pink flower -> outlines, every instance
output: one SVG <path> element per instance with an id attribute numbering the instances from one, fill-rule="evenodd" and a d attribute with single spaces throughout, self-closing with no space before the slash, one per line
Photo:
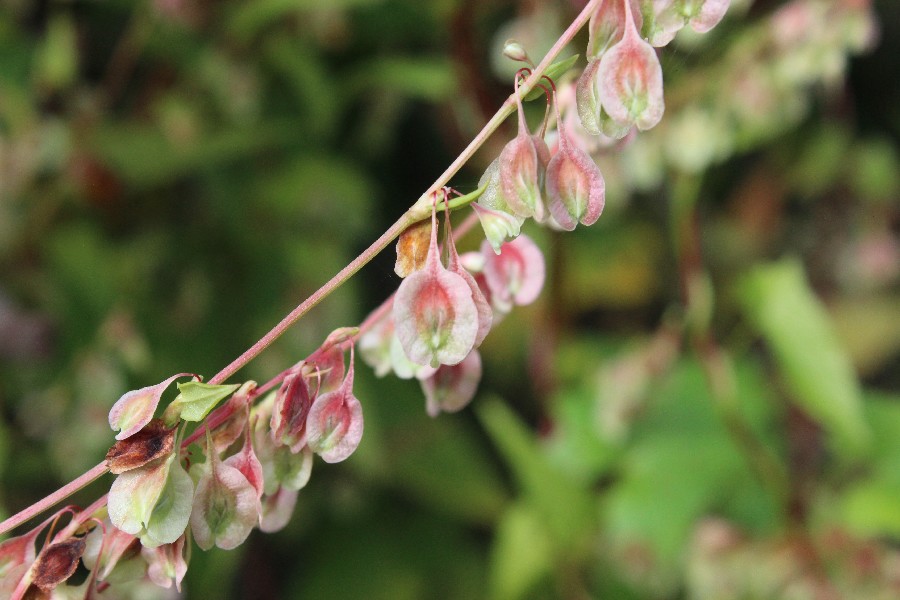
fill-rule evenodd
<path id="1" fill-rule="evenodd" d="M 612 120 L 622 125 L 635 125 L 642 131 L 653 127 L 661 120 L 664 110 L 662 71 L 656 52 L 651 45 L 641 39 L 631 15 L 630 5 L 627 0 L 623 0 L 627 17 L 624 35 L 621 41 L 614 45 L 600 60 L 596 75 L 597 96 L 602 107 Z"/>
<path id="2" fill-rule="evenodd" d="M 305 444 L 306 420 L 312 405 L 312 399 L 303 371 L 304 363 L 300 362 L 285 377 L 275 397 L 270 423 L 273 438 L 277 444 L 289 446 L 294 453 L 298 452 Z"/>
<path id="3" fill-rule="evenodd" d="M 462 409 L 470 403 L 474 397 L 482 374 L 482 365 L 480 356 L 477 350 L 472 350 L 464 360 L 456 365 L 443 365 L 430 377 L 420 382 L 426 397 L 426 411 L 430 416 L 435 417 L 441 412 L 456 412 Z"/>
<path id="4" fill-rule="evenodd" d="M 541 138 L 530 134 L 525 121 L 521 98 L 518 92 L 518 76 L 517 74 L 515 95 L 518 108 L 518 135 L 506 144 L 499 157 L 500 186 L 504 198 L 515 214 L 520 217 L 533 217 L 539 220 L 543 219 L 544 209 L 540 192 L 541 170 L 549 156 L 549 152 Z"/>
<path id="5" fill-rule="evenodd" d="M 484 275 L 492 295 L 506 301 L 519 305 L 528 305 L 537 298 L 543 286 L 545 275 L 545 265 L 542 253 L 530 238 L 523 234 L 513 241 L 503 245 L 499 255 L 494 254 L 487 242 L 483 242 L 481 251 L 485 258 Z"/>
<path id="6" fill-rule="evenodd" d="M 585 225 L 592 225 L 599 217 L 605 204 L 605 183 L 599 168 L 587 153 L 570 140 L 559 111 L 559 105 L 556 101 L 557 123 L 559 135 L 559 147 L 547 166 L 545 185 L 548 198 L 548 207 L 553 218 L 564 229 L 573 231 L 578 221 Z"/>
<path id="7" fill-rule="evenodd" d="M 431 241 L 425 266 L 404 279 L 396 293 L 393 304 L 393 316 L 397 336 L 408 358 L 416 363 L 436 367 L 440 364 L 456 364 L 463 360 L 474 345 L 479 326 L 477 309 L 472 297 L 472 290 L 463 277 L 444 268 L 440 261 L 436 238 L 436 216 L 432 210 L 433 225 Z"/>
<path id="8" fill-rule="evenodd" d="M 195 377 L 199 382 L 199 377 L 188 373 L 181 373 L 172 376 L 158 384 L 131 391 L 123 395 L 112 407 L 109 414 L 109 424 L 114 431 L 121 430 L 116 436 L 116 440 L 122 440 L 129 437 L 144 427 L 153 417 L 164 391 L 179 377 Z"/>
<path id="9" fill-rule="evenodd" d="M 318 454 L 328 463 L 342 462 L 353 453 L 359 445 L 363 432 L 363 418 L 361 405 L 352 392 L 354 368 L 351 346 L 351 362 L 346 376 L 338 389 L 324 394 L 315 399 L 307 417 L 307 444 L 312 451 Z"/>
<path id="10" fill-rule="evenodd" d="M 486 237 L 497 252 L 502 243 L 519 235 L 521 226 L 526 218 L 516 214 L 504 198 L 500 185 L 499 159 L 495 159 L 488 167 L 479 182 L 479 187 L 487 186 L 477 202 L 472 204 L 484 230 Z"/>
<path id="11" fill-rule="evenodd" d="M 199 547 L 206 550 L 216 546 L 222 549 L 232 549 L 244 542 L 252 529 L 258 522 L 261 511 L 260 499 L 254 486 L 239 469 L 221 461 L 208 434 L 207 439 L 207 461 L 197 467 L 200 471 L 190 517 L 191 530 Z"/>

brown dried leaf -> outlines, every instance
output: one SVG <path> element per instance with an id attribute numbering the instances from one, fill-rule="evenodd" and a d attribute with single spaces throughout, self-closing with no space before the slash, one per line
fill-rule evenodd
<path id="1" fill-rule="evenodd" d="M 396 245 L 397 257 L 395 268 L 395 273 L 403 278 L 420 269 L 424 266 L 428 251 L 430 241 L 432 224 L 430 220 L 426 219 L 407 228 L 400 236 Z"/>
<path id="2" fill-rule="evenodd" d="M 39 554 L 33 566 L 33 584 L 43 591 L 48 592 L 67 580 L 74 572 L 85 549 L 85 538 L 71 538 L 62 542 L 50 544 Z"/>
<path id="3" fill-rule="evenodd" d="M 173 450 L 176 428 L 167 428 L 161 419 L 154 419 L 138 432 L 128 438 L 116 442 L 108 452 L 106 457 L 111 473 L 118 474 L 138 468 L 158 458 L 170 454 Z"/>

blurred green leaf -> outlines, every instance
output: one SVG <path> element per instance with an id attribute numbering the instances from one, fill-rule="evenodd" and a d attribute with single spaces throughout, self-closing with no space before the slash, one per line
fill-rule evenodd
<path id="1" fill-rule="evenodd" d="M 257 0 L 240 4 L 231 15 L 229 21 L 229 30 L 240 39 L 247 40 L 261 33 L 263 29 L 273 23 L 292 17 L 303 18 L 303 11 L 320 11 L 327 6 L 328 10 L 340 10 L 380 3 L 385 0 L 329 0 L 328 4 L 324 5 L 317 0 Z"/>
<path id="2" fill-rule="evenodd" d="M 378 57 L 363 65 L 346 86 L 354 94 L 369 93 L 373 90 L 385 90 L 402 94 L 409 97 L 437 102 L 445 100 L 454 92 L 456 81 L 452 62 L 448 59 L 437 57 L 412 58 L 408 57 Z"/>
<path id="3" fill-rule="evenodd" d="M 848 451 L 857 453 L 864 449 L 868 440 L 868 427 L 864 419 L 859 386 L 849 358 L 837 337 L 825 309 L 810 288 L 799 262 L 791 259 L 757 267 L 743 277 L 738 286 L 739 300 L 747 318 L 768 343 L 794 400 L 825 428 Z"/>
<path id="4" fill-rule="evenodd" d="M 540 515 L 557 546 L 558 551 L 578 551 L 581 543 L 589 536 L 595 524 L 596 517 L 594 504 L 588 490 L 583 488 L 554 466 L 536 444 L 533 435 L 513 412 L 499 399 L 481 401 L 477 409 L 477 415 L 513 472 L 525 498 Z"/>
<path id="5" fill-rule="evenodd" d="M 442 513 L 452 515 L 474 524 L 489 525 L 496 519 L 506 501 L 506 496 L 500 476 L 492 466 L 489 455 L 477 444 L 470 431 L 448 416 L 437 420 L 421 428 L 422 435 L 412 439 L 407 438 L 402 450 L 394 452 L 391 461 L 394 481 L 409 493 Z"/>
<path id="6" fill-rule="evenodd" d="M 231 162 L 249 158 L 267 149 L 296 143 L 296 131 L 301 128 L 293 121 L 280 123 L 270 119 L 265 125 L 224 130 L 186 143 L 179 143 L 169 138 L 159 129 L 131 123 L 110 123 L 98 128 L 92 135 L 90 145 L 94 150 L 115 173 L 134 188 L 152 187 L 172 182 L 193 172 L 217 166 L 224 166 Z"/>
<path id="7" fill-rule="evenodd" d="M 900 189 L 900 157 L 896 148 L 887 139 L 879 137 L 860 142 L 854 149 L 853 158 L 853 166 L 849 170 L 850 182 L 860 196 L 871 201 L 882 202 L 889 202 L 896 199 Z"/>
<path id="8" fill-rule="evenodd" d="M 872 429 L 873 447 L 872 459 L 867 472 L 861 479 L 844 490 L 840 502 L 840 518 L 851 531 L 860 536 L 883 536 L 900 537 L 900 446 L 897 442 L 900 437 L 900 396 L 869 393 L 866 397 L 865 410 Z"/>
<path id="9" fill-rule="evenodd" d="M 40 85 L 45 86 L 48 91 L 56 91 L 68 86 L 74 81 L 78 65 L 78 50 L 75 27 L 72 20 L 68 15 L 58 12 L 50 21 L 35 55 L 35 78 Z"/>
<path id="10" fill-rule="evenodd" d="M 491 552 L 490 589 L 490 598 L 497 600 L 515 600 L 523 597 L 542 579 L 550 575 L 553 564 L 553 545 L 541 515 L 526 504 L 513 504 L 505 512 L 496 527 L 496 535 Z"/>

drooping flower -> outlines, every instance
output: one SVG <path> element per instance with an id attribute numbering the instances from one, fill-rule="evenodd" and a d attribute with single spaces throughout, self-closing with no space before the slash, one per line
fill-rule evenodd
<path id="1" fill-rule="evenodd" d="M 615 120 L 611 117 L 601 103 L 600 90 L 600 83 L 598 75 L 602 59 L 595 59 L 590 61 L 576 83 L 576 108 L 583 128 L 589 135 L 600 136 L 613 140 L 623 139 L 632 129 L 633 125 L 627 122 L 623 123 Z"/>
<path id="2" fill-rule="evenodd" d="M 693 30 L 699 33 L 706 33 L 716 26 L 722 19 L 729 8 L 730 0 L 694 0 L 693 2 L 687 1 L 685 5 L 689 5 L 689 22 Z"/>
<path id="3" fill-rule="evenodd" d="M 404 279 L 396 293 L 393 304 L 393 317 L 397 336 L 408 358 L 416 363 L 436 367 L 440 364 L 456 364 L 464 359 L 473 346 L 478 332 L 478 315 L 470 287 L 461 276 L 444 268 L 440 261 L 436 233 L 436 214 L 432 209 L 432 235 L 425 267 Z"/>
<path id="4" fill-rule="evenodd" d="M 363 418 L 361 405 L 352 392 L 354 375 L 353 350 L 351 346 L 351 361 L 346 377 L 338 389 L 321 395 L 315 399 L 307 417 L 307 443 L 310 449 L 329 463 L 341 462 L 349 456 L 357 449 L 363 433 Z"/>
<path id="5" fill-rule="evenodd" d="M 267 426 L 273 409 L 275 393 L 269 395 L 261 402 L 255 406 L 251 414 L 251 419 L 255 424 L 252 429 L 253 448 L 262 468 L 264 496 L 272 494 L 280 487 L 296 491 L 303 488 L 310 479 L 312 467 L 312 451 L 304 444 L 296 454 L 289 446 L 278 444 L 273 440 L 271 429 Z"/>
<path id="6" fill-rule="evenodd" d="M 158 384 L 127 392 L 114 404 L 109 413 L 109 424 L 112 429 L 120 432 L 115 436 L 118 441 L 129 437 L 140 430 L 152 419 L 164 391 L 179 377 L 197 377 L 188 373 L 181 373 L 172 376 Z"/>
<path id="7" fill-rule="evenodd" d="M 236 453 L 225 460 L 223 464 L 236 468 L 248 481 L 256 491 L 258 498 L 261 498 L 264 488 L 264 482 L 262 466 L 253 448 L 251 441 L 252 439 L 249 424 L 249 420 L 247 418 L 244 433 L 244 442 L 242 448 Z"/>
<path id="8" fill-rule="evenodd" d="M 119 529 L 132 535 L 139 535 L 149 522 L 150 517 L 163 489 L 176 453 L 171 454 L 139 468 L 127 471 L 119 475 L 113 483 L 108 498 L 108 512 L 112 524 Z"/>
<path id="9" fill-rule="evenodd" d="M 531 304 L 538 296 L 543 286 L 545 275 L 545 265 L 542 253 L 530 238 L 523 234 L 513 241 L 503 244 L 500 255 L 494 254 L 487 242 L 482 243 L 481 251 L 485 259 L 485 263 L 483 273 L 492 295 L 501 301 L 522 305 Z M 492 297 L 492 304 L 496 305 L 497 300 Z"/>
<path id="10" fill-rule="evenodd" d="M 262 508 L 262 512 L 260 518 L 260 530 L 267 533 L 272 533 L 280 530 L 286 526 L 289 521 L 295 506 L 298 494 L 297 490 L 291 490 L 280 486 L 276 491 L 263 497 Z"/>
<path id="11" fill-rule="evenodd" d="M 730 0 L 654 0 L 642 3 L 640 14 L 644 24 L 637 23 L 643 35 L 652 46 L 659 47 L 667 45 L 688 22 L 697 33 L 706 33 L 719 23 L 724 16 L 730 4 Z"/>
<path id="12" fill-rule="evenodd" d="M 337 388 L 343 380 L 345 371 L 344 352 L 343 345 L 359 332 L 358 327 L 342 327 L 331 332 L 321 346 L 305 360 L 304 373 L 310 378 L 315 377 L 317 393 L 331 391 Z"/>
<path id="13" fill-rule="evenodd" d="M 548 199 L 548 209 L 555 220 L 563 229 L 573 230 L 579 221 L 585 225 L 592 225 L 599 217 L 605 204 L 605 183 L 599 168 L 587 153 L 569 139 L 557 102 L 556 104 L 559 145 L 547 168 L 545 185 Z"/>
<path id="14" fill-rule="evenodd" d="M 11 598 L 14 592 L 19 585 L 21 580 L 27 575 L 36 558 L 37 553 L 35 545 L 38 537 L 49 521 L 48 520 L 26 534 L 8 539 L 0 543 L 0 597 Z"/>
<path id="15" fill-rule="evenodd" d="M 198 546 L 206 551 L 214 546 L 224 549 L 232 549 L 243 543 L 252 529 L 258 522 L 261 509 L 259 497 L 255 488 L 238 469 L 221 461 L 211 441 L 208 436 L 207 441 L 207 461 L 197 467 L 200 471 L 190 519 L 191 529 Z"/>
<path id="16" fill-rule="evenodd" d="M 121 531 L 106 520 L 86 536 L 86 547 L 82 559 L 86 567 L 98 581 L 119 582 L 130 581 L 144 576 L 147 568 L 140 556 L 142 547 L 139 540 L 134 535 Z"/>
<path id="17" fill-rule="evenodd" d="M 594 84 L 597 88 L 596 93 L 602 108 L 612 120 L 623 126 L 636 125 L 639 130 L 648 130 L 660 121 L 664 111 L 662 71 L 656 52 L 651 45 L 641 39 L 632 17 L 630 3 L 626 0 L 620 0 L 624 3 L 626 15 L 625 31 L 622 40 L 613 46 L 600 60 Z"/>
<path id="18" fill-rule="evenodd" d="M 525 120 L 521 97 L 518 91 L 518 75 L 515 94 L 518 111 L 518 135 L 506 145 L 499 156 L 500 188 L 505 200 L 516 215 L 520 217 L 533 217 L 539 220 L 543 217 L 544 209 L 540 191 L 541 167 L 541 159 L 547 155 L 539 145 L 543 141 L 529 133 Z"/>
<path id="19" fill-rule="evenodd" d="M 521 227 L 524 222 L 525 218 L 516 214 L 504 198 L 500 185 L 499 157 L 491 163 L 479 181 L 479 188 L 486 187 L 477 202 L 473 203 L 472 207 L 479 219 L 489 242 L 498 251 L 503 242 L 514 238 L 519 235 Z"/>
<path id="20" fill-rule="evenodd" d="M 165 485 L 145 527 L 139 536 L 142 546 L 152 548 L 160 545 L 172 543 L 182 535 L 187 527 L 190 514 L 194 488 L 192 479 L 182 466 L 176 459 L 171 465 Z"/>
<path id="21" fill-rule="evenodd" d="M 357 344 L 362 360 L 373 369 L 377 377 L 383 377 L 391 371 L 391 346 L 394 339 L 394 325 L 392 315 L 388 312 L 382 316 L 365 332 L 360 337 Z"/>
<path id="22" fill-rule="evenodd" d="M 661 47 L 667 45 L 683 27 L 687 21 L 684 6 L 685 0 L 653 0 L 649 2 L 643 2 L 641 8 L 642 23 L 640 27 L 642 36 L 647 39 L 648 43 L 655 47 Z M 687 0 L 693 4 L 694 0 Z"/>
<path id="23" fill-rule="evenodd" d="M 186 534 L 182 534 L 175 542 L 152 548 L 141 548 L 141 554 L 148 564 L 147 575 L 152 582 L 158 586 L 166 588 L 171 588 L 173 581 L 177 591 L 181 593 L 181 583 L 187 571 L 188 565 L 185 555 Z"/>
<path id="24" fill-rule="evenodd" d="M 301 362 L 289 371 L 276 394 L 271 416 L 270 424 L 273 440 L 279 445 L 287 445 L 295 454 L 306 444 L 306 419 L 313 402 L 303 370 L 304 363 Z"/>
<path id="25" fill-rule="evenodd" d="M 426 411 L 430 416 L 435 417 L 441 412 L 457 412 L 470 403 L 474 396 L 482 374 L 482 365 L 480 355 L 475 349 L 460 363 L 456 365 L 443 365 L 430 377 L 421 382 L 426 399 Z"/>
<path id="26" fill-rule="evenodd" d="M 586 56 L 589 61 L 601 58 L 603 54 L 622 38 L 624 33 L 626 16 L 624 5 L 620 0 L 606 0 L 601 2 L 599 7 L 591 16 L 588 27 L 588 33 L 589 37 Z M 631 0 L 631 9 L 634 15 L 639 17 L 638 8 L 639 10 L 638 0 Z"/>
<path id="27" fill-rule="evenodd" d="M 460 260 L 452 235 L 452 227 L 448 210 L 445 215 L 446 236 L 449 255 L 448 260 L 448 270 L 460 276 L 469 287 L 472 299 L 476 309 L 477 317 L 477 329 L 473 347 L 479 347 L 490 330 L 492 322 L 492 311 L 490 305 L 481 291 L 473 276 L 465 269 Z"/>

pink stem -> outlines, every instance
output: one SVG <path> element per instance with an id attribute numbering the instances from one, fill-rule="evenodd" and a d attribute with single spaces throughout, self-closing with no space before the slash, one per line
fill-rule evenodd
<path id="1" fill-rule="evenodd" d="M 259 354 L 309 311 L 359 270 L 411 224 L 419 220 L 414 211 L 418 203 L 401 217 L 367 249 L 313 294 L 299 305 L 271 330 L 246 351 L 209 380 L 209 385 L 222 383 Z M 428 198 L 447 184 L 515 109 L 516 95 L 512 93 L 500 108 L 472 141 L 421 197 Z M 0 523 L 0 536 L 64 499 L 107 472 L 108 468 L 104 461 L 47 497 Z M 519 86 L 517 94 L 524 96 L 536 85 L 552 62 L 589 19 L 602 0 L 590 0 L 582 11 L 564 32 L 525 82 Z M 386 310 L 391 303 L 390 297 L 378 310 Z"/>
<path id="2" fill-rule="evenodd" d="M 93 468 L 41 500 L 0 523 L 0 535 L 4 534 L 50 508 L 73 494 L 97 479 L 108 471 L 107 461 L 105 460 Z"/>
<path id="3" fill-rule="evenodd" d="M 383 234 L 371 245 L 330 280 L 294 309 L 271 330 L 240 356 L 209 380 L 209 384 L 219 384 L 226 380 L 259 354 L 309 311 L 352 276 L 408 227 L 413 222 L 413 218 L 408 211 L 402 216 Z"/>

